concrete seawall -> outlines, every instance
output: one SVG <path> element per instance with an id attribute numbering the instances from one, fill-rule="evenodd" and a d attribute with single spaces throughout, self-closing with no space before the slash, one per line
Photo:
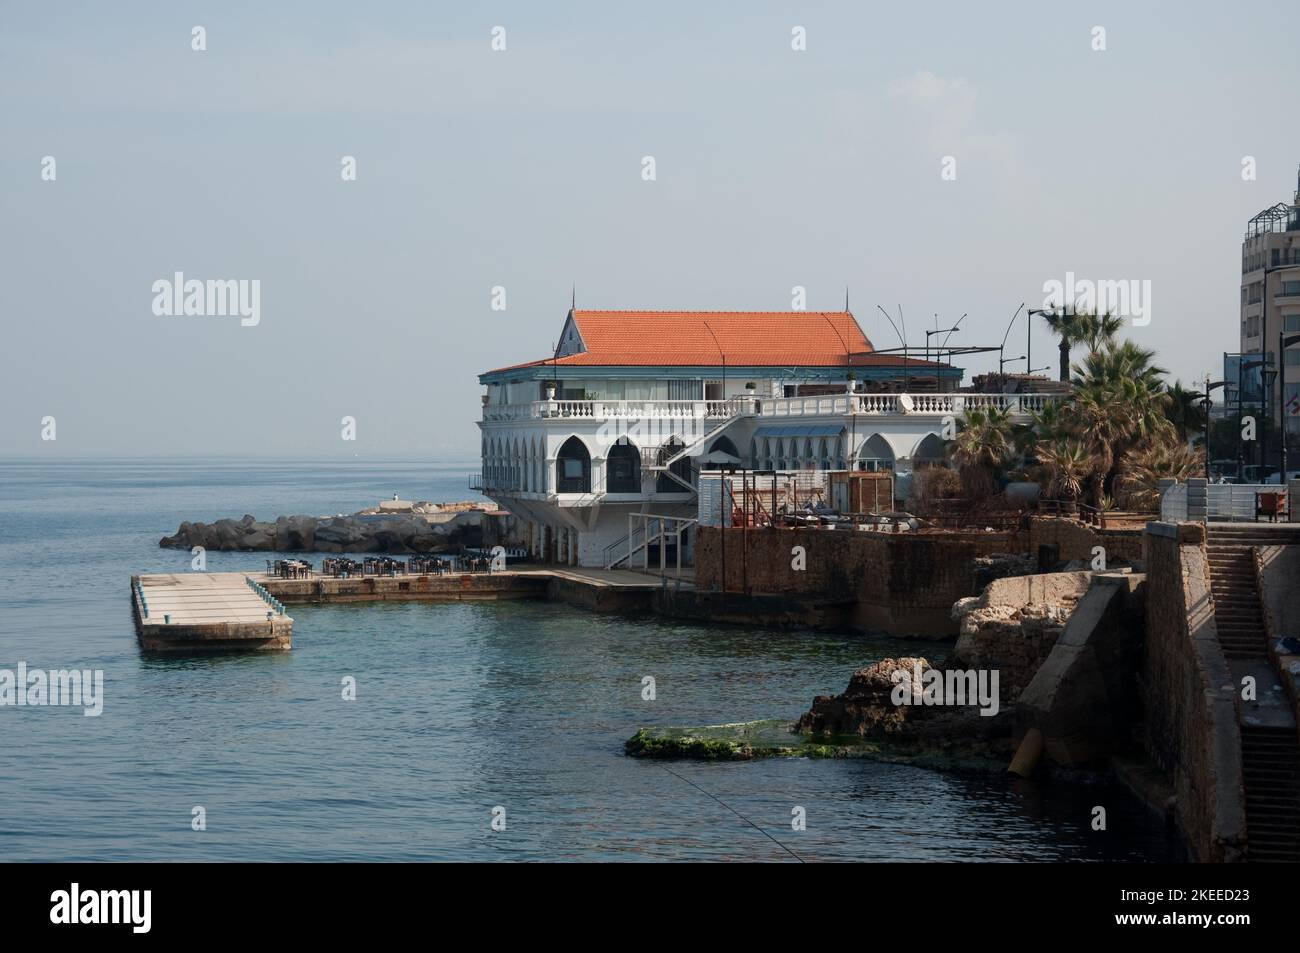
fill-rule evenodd
<path id="1" fill-rule="evenodd" d="M 951 613 L 954 602 L 981 591 L 975 574 L 976 558 L 1017 551 L 1012 534 L 1001 532 L 959 532 L 887 534 L 806 529 L 766 529 L 747 531 L 701 526 L 696 549 L 696 589 L 702 593 L 722 589 L 724 561 L 727 598 L 737 608 L 745 603 L 743 596 L 781 597 L 792 609 L 800 603 L 844 607 L 843 623 L 857 629 L 920 637 L 955 638 L 958 626 Z"/>
<path id="2" fill-rule="evenodd" d="M 372 576 L 346 578 L 324 577 L 285 579 L 262 575 L 257 579 L 272 594 L 286 604 L 328 604 L 394 601 L 485 601 L 507 599 L 533 599 L 546 597 L 548 579 L 536 574 L 503 573 L 471 574 Z"/>
<path id="3" fill-rule="evenodd" d="M 1231 862 L 1244 860 L 1245 812 L 1234 679 L 1218 640 L 1204 541 L 1204 525 L 1151 523 L 1147 535 L 1147 579 L 1145 648 L 1140 681 L 1145 720 L 1145 744 L 1148 754 L 1171 779 L 1177 800 L 1178 820 L 1198 861 Z"/>

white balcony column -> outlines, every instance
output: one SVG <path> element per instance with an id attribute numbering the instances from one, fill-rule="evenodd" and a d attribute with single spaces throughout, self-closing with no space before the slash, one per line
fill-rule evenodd
<path id="1" fill-rule="evenodd" d="M 545 474 L 546 482 L 545 492 L 552 495 L 557 492 L 557 458 L 553 457 L 548 457 L 545 462 L 546 468 Z"/>

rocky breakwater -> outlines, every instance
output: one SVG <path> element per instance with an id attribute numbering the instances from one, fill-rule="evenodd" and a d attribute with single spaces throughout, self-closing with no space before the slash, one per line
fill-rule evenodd
<path id="1" fill-rule="evenodd" d="M 296 515 L 280 517 L 273 522 L 260 521 L 250 514 L 238 519 L 221 519 L 211 523 L 183 521 L 176 534 L 160 539 L 160 547 L 190 549 L 197 546 L 216 551 L 247 551 L 402 554 L 456 552 L 468 547 L 521 546 L 522 524 L 510 513 L 477 502 L 437 503 L 393 500 L 347 515 L 325 516 Z"/>
<path id="2" fill-rule="evenodd" d="M 981 682 L 978 674 L 938 668 L 922 657 L 885 658 L 853 673 L 843 694 L 815 697 L 811 708 L 795 724 L 795 732 L 826 741 L 853 737 L 887 743 L 896 751 L 906 749 L 949 757 L 954 764 L 969 759 L 984 767 L 1000 767 L 1011 750 L 1011 725 L 999 700 L 997 683 L 987 677 Z"/>

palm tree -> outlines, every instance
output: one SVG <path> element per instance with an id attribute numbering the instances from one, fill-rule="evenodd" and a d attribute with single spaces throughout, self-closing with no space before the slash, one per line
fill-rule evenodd
<path id="1" fill-rule="evenodd" d="M 1074 375 L 1073 382 L 1077 387 L 1096 382 L 1140 378 L 1156 387 L 1163 387 L 1162 376 L 1167 373 L 1166 369 L 1152 364 L 1156 352 L 1138 346 L 1129 341 L 1109 341 L 1101 347 L 1091 351 L 1084 361 L 1073 367 Z"/>
<path id="2" fill-rule="evenodd" d="M 1038 440 L 1048 440 L 1069 435 L 1071 422 L 1069 418 L 1068 403 L 1053 402 L 1044 404 L 1041 410 L 1033 413 L 1033 421 L 1032 428 L 1036 435 Z"/>
<path id="3" fill-rule="evenodd" d="M 1060 381 L 1065 382 L 1070 381 L 1070 351 L 1080 344 L 1087 345 L 1090 352 L 1095 352 L 1114 342 L 1116 335 L 1123 326 L 1123 320 L 1109 313 L 1100 315 L 1095 312 L 1070 311 L 1063 309 L 1044 313 L 1044 318 L 1053 332 L 1059 336 L 1058 346 L 1060 353 Z"/>
<path id="4" fill-rule="evenodd" d="M 1058 344 L 1060 355 L 1060 381 L 1067 382 L 1070 378 L 1070 353 L 1072 348 L 1084 340 L 1084 336 L 1088 329 L 1082 314 L 1062 309 L 1058 311 L 1050 311 L 1043 314 L 1044 319 L 1059 339 Z"/>
<path id="5" fill-rule="evenodd" d="M 1116 335 L 1123 326 L 1123 319 L 1108 313 L 1099 315 L 1094 312 L 1078 314 L 1081 337 L 1081 343 L 1085 343 L 1091 352 L 1099 351 L 1106 345 L 1113 343 Z"/>
<path id="6" fill-rule="evenodd" d="M 1083 482 L 1092 471 L 1094 463 L 1086 448 L 1078 440 L 1058 438 L 1040 443 L 1036 452 L 1047 478 L 1047 492 L 1058 498 L 1073 502 L 1078 499 L 1083 489 Z"/>
<path id="7" fill-rule="evenodd" d="M 1117 485 L 1118 493 L 1127 509 L 1154 511 L 1159 507 L 1159 482 L 1163 479 L 1172 479 L 1183 482 L 1204 472 L 1203 451 L 1195 451 L 1180 439 L 1152 440 L 1130 451 L 1124 459 Z"/>
<path id="8" fill-rule="evenodd" d="M 987 497 L 996 491 L 1001 473 L 1015 452 L 1016 432 L 1008 412 L 993 407 L 968 409 L 960 420 L 958 433 L 948 446 L 949 457 L 958 468 L 965 494 L 972 499 Z"/>
<path id="9" fill-rule="evenodd" d="M 1132 448 L 1151 440 L 1168 439 L 1177 432 L 1168 417 L 1170 398 L 1162 381 L 1163 369 L 1151 364 L 1155 353 L 1126 341 L 1112 341 L 1091 352 L 1081 364 L 1075 366 L 1074 395 L 1059 414 L 1065 419 L 1067 431 L 1084 445 L 1094 457 L 1096 464 L 1089 481 L 1089 493 L 1093 505 L 1099 505 L 1116 478 L 1121 460 Z"/>
<path id="10" fill-rule="evenodd" d="M 1204 402 L 1204 395 L 1197 391 L 1185 389 L 1177 379 L 1166 391 L 1169 397 L 1168 416 L 1170 421 L 1176 429 L 1179 436 L 1185 443 L 1189 443 L 1202 434 L 1206 428 L 1206 416 Z"/>

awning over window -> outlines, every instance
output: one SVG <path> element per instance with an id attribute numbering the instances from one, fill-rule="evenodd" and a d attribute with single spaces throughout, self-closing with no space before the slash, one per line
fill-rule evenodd
<path id="1" fill-rule="evenodd" d="M 809 437 L 832 437 L 839 436 L 844 430 L 843 426 L 827 425 L 784 426 L 779 425 L 760 426 L 754 433 L 754 438 Z"/>

